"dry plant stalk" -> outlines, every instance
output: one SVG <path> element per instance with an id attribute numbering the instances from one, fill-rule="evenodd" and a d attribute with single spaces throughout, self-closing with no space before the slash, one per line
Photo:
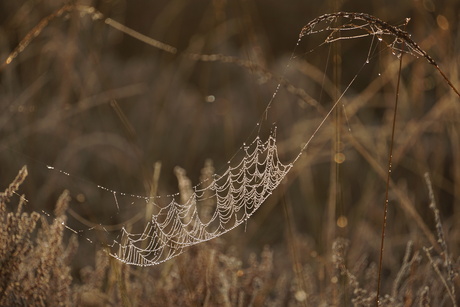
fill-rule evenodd
<path id="1" fill-rule="evenodd" d="M 50 225 L 45 218 L 36 212 L 28 213 L 22 211 L 27 200 L 22 196 L 20 197 L 16 212 L 8 212 L 8 205 L 13 195 L 17 195 L 17 191 L 27 176 L 27 168 L 23 167 L 16 178 L 4 192 L 0 194 L 0 306 L 66 306 L 70 305 L 71 285 L 72 279 L 70 273 L 70 259 L 76 248 L 77 243 L 74 237 L 71 241 L 68 248 L 64 248 L 62 240 L 65 227 L 66 217 L 64 213 L 68 205 L 69 195 L 66 190 L 60 197 L 57 206 L 57 216 Z M 42 226 L 37 229 L 38 220 Z"/>
<path id="2" fill-rule="evenodd" d="M 438 241 L 442 249 L 442 253 L 444 257 L 443 265 L 447 273 L 447 278 L 444 277 L 437 264 L 433 259 L 431 252 L 432 248 L 428 248 L 424 247 L 425 253 L 431 265 L 444 286 L 448 294 L 452 301 L 453 306 L 457 306 L 456 297 L 455 284 L 454 279 L 458 276 L 458 272 L 454 269 L 448 250 L 438 208 L 437 207 L 429 173 L 425 173 L 424 177 L 428 188 L 430 203 L 429 207 L 433 210 L 434 217 L 436 226 L 436 230 L 438 237 Z"/>
<path id="3" fill-rule="evenodd" d="M 408 52 L 404 50 L 405 47 L 409 48 L 409 54 L 424 57 L 430 64 L 434 66 L 455 93 L 460 99 L 460 93 L 440 68 L 436 61 L 430 56 L 415 42 L 411 39 L 410 34 L 400 28 L 387 23 L 374 16 L 365 13 L 347 12 L 336 12 L 322 15 L 314 19 L 304 26 L 299 35 L 299 39 L 309 34 L 327 30 L 332 31 L 324 43 L 330 43 L 338 40 L 352 38 L 350 37 L 335 37 L 334 35 L 343 30 L 354 30 L 359 29 L 368 33 L 361 36 L 376 35 L 381 41 L 383 36 L 390 36 L 393 40 L 387 45 L 394 51 L 399 52 L 399 54 Z M 345 23 L 341 26 L 329 26 L 324 29 L 315 30 L 315 27 L 323 22 L 331 23 L 335 22 L 339 18 L 349 19 L 350 23 Z M 356 24 L 352 22 L 356 21 L 364 21 L 364 24 Z M 407 18 L 406 23 L 410 20 Z M 361 37 L 359 36 L 352 36 L 355 37 Z"/>

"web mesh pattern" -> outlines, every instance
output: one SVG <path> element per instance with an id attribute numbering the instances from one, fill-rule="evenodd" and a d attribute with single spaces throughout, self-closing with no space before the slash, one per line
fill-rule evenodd
<path id="1" fill-rule="evenodd" d="M 280 163 L 277 151 L 275 136 L 271 135 L 265 143 L 258 137 L 248 146 L 243 146 L 244 156 L 237 165 L 228 167 L 222 175 L 214 175 L 211 180 L 203 182 L 194 189 L 194 193 L 183 203 L 178 202 L 174 196 L 166 206 L 161 207 L 154 202 L 156 211 L 142 233 L 130 233 L 123 227 L 121 242 L 115 242 L 114 246 L 117 251 L 110 255 L 127 264 L 142 266 L 156 265 L 182 253 L 185 248 L 217 237 L 229 231 L 247 221 L 281 182 L 293 165 Z"/>

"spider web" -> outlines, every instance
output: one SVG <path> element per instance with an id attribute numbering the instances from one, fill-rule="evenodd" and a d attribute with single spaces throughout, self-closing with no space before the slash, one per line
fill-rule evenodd
<path id="1" fill-rule="evenodd" d="M 166 204 L 160 204 L 158 197 L 145 197 L 133 195 L 127 195 L 142 199 L 148 204 L 153 206 L 153 212 L 142 232 L 132 232 L 123 226 L 119 240 L 112 243 L 110 255 L 126 264 L 141 266 L 150 266 L 164 262 L 184 252 L 186 248 L 218 237 L 247 221 L 280 184 L 298 160 L 356 78 L 356 75 L 332 106 L 291 163 L 282 163 L 278 156 L 275 131 L 263 142 L 258 135 L 248 146 L 242 145 L 243 155 L 239 161 L 233 161 L 221 175 L 215 174 L 192 189 L 192 193 L 186 196 L 178 194 L 170 195 Z M 379 42 L 384 42 L 395 55 L 403 53 L 424 57 L 429 63 L 438 67 L 434 60 L 411 39 L 409 34 L 399 27 L 392 26 L 368 14 L 358 13 L 338 12 L 317 17 L 304 26 L 300 33 L 296 49 L 304 36 L 324 32 L 328 34 L 321 45 L 343 40 L 367 37 L 377 38 Z M 144 36 L 109 18 L 105 18 L 101 13 L 90 7 L 70 5 L 63 7 L 31 31 L 33 38 L 25 38 L 10 55 L 0 68 L 9 64 L 52 19 L 74 10 L 90 15 L 94 20 L 102 20 L 108 25 L 165 52 L 176 54 L 178 49 Z M 194 61 L 233 63 L 271 78 L 276 78 L 256 65 L 237 58 L 221 55 L 204 55 L 189 53 L 182 54 Z M 305 99 L 305 93 L 295 88 L 281 77 L 271 100 L 268 103 L 262 118 L 266 116 L 281 86 Z M 102 186 L 97 187 L 113 194 L 118 209 L 119 207 L 117 195 L 126 195 Z M 372 40 L 368 56 L 363 66 L 369 62 L 374 40 Z M 289 61 L 293 60 L 296 51 L 294 50 Z M 68 174 L 59 170 L 64 176 Z M 55 168 L 49 165 L 50 171 Z M 261 126 L 262 119 L 257 125 Z"/>
<path id="2" fill-rule="evenodd" d="M 155 265 L 168 260 L 182 253 L 185 248 L 220 236 L 247 221 L 253 214 L 278 186 L 292 167 L 292 164 L 284 164 L 280 162 L 277 151 L 275 135 L 273 134 L 264 142 L 257 136 L 252 144 L 244 147 L 244 156 L 236 166 L 231 166 L 221 175 L 214 174 L 211 180 L 202 182 L 199 186 L 195 187 L 192 195 L 182 204 L 173 197 L 170 203 L 164 206 L 153 203 L 157 211 L 153 215 L 142 233 L 130 233 L 123 227 L 121 242 L 114 243 L 118 247 L 118 251 L 110 255 L 125 263 L 143 266 Z M 210 203 L 214 208 L 213 212 L 206 210 Z"/>

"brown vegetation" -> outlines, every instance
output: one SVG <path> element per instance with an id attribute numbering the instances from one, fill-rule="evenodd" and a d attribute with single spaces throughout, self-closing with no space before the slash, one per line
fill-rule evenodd
<path id="1" fill-rule="evenodd" d="M 315 18 L 310 9 L 291 11 L 289 20 L 276 20 L 287 8 L 269 1 L 252 5 L 247 1 L 197 1 L 193 9 L 180 1 L 150 4 L 135 10 L 137 4 L 105 3 L 95 4 L 113 23 L 95 20 L 94 15 L 66 9 L 52 16 L 63 5 L 58 0 L 39 2 L 3 1 L 0 11 L 1 106 L 0 123 L 0 184 L 7 189 L 0 195 L 0 306 L 376 306 L 379 254 L 383 254 L 380 306 L 459 306 L 460 224 L 460 100 L 433 65 L 434 60 L 455 87 L 458 83 L 458 26 L 455 14 L 459 9 L 455 1 L 445 1 L 446 10 L 429 0 L 415 4 L 399 3 L 397 12 L 377 7 L 372 14 L 386 21 L 383 29 L 412 17 L 406 28 L 413 36 L 404 38 L 430 62 L 405 54 L 398 72 L 399 60 L 390 53 L 395 50 L 368 38 L 323 44 L 325 36 L 305 35 L 287 62 L 302 27 Z M 108 256 L 110 239 L 115 239 L 122 226 L 132 229 L 143 226 L 151 215 L 143 200 L 120 196 L 117 201 L 98 184 L 135 195 L 167 195 L 177 191 L 177 180 L 181 196 L 193 193 L 190 183 L 199 181 L 214 168 L 207 159 L 211 158 L 219 174 L 242 143 L 258 134 L 266 135 L 276 121 L 279 159 L 290 162 L 297 155 L 346 87 L 346 94 L 312 140 L 283 183 L 248 222 L 221 237 L 186 249 L 184 253 L 162 264 L 146 268 L 125 265 Z M 393 143 L 385 249 L 380 246 L 389 146 Z M 137 41 L 117 28 L 122 23 L 164 43 L 156 46 Z M 396 92 L 399 96 L 394 140 L 391 135 Z M 333 7 L 335 11 L 358 11 L 362 2 L 356 6 Z M 279 82 L 281 86 L 267 113 L 265 108 Z M 178 164 L 188 171 L 177 172 L 172 171 Z M 15 180 L 10 180 L 25 163 Z M 356 13 L 364 19 L 371 15 Z"/>

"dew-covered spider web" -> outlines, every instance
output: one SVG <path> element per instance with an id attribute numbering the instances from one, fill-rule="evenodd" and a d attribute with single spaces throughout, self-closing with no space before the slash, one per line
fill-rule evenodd
<path id="1" fill-rule="evenodd" d="M 110 246 L 110 255 L 126 264 L 141 266 L 150 266 L 164 262 L 184 252 L 186 248 L 218 237 L 240 225 L 246 223 L 281 183 L 306 150 L 310 143 L 354 81 L 362 67 L 358 68 L 355 76 L 328 109 L 324 108 L 304 91 L 290 84 L 283 76 L 276 77 L 252 62 L 220 54 L 206 55 L 183 52 L 181 55 L 193 61 L 216 62 L 227 63 L 243 67 L 265 77 L 277 80 L 277 87 L 265 110 L 255 128 L 256 136 L 241 147 L 240 154 L 235 156 L 223 171 L 213 174 L 195 186 L 191 186 L 191 195 L 184 195 L 179 193 L 158 197 L 132 195 L 99 185 L 99 189 L 112 194 L 118 209 L 120 205 L 119 198 L 124 197 L 136 198 L 152 208 L 151 217 L 146 223 L 142 231 L 134 231 L 122 226 L 120 235 Z M 359 13 L 339 12 L 320 16 L 311 21 L 301 30 L 295 51 L 292 54 L 287 67 L 293 63 L 302 40 L 315 34 L 326 34 L 319 45 L 327 44 L 339 41 L 367 37 L 371 38 L 368 54 L 362 66 L 366 65 L 374 54 L 377 44 L 382 42 L 390 51 L 399 56 L 404 52 L 419 57 L 423 57 L 440 71 L 435 61 L 413 41 L 404 29 L 405 24 L 398 26 L 393 26 L 370 15 Z M 284 88 L 317 109 L 322 110 L 322 119 L 313 131 L 309 131 L 298 151 L 290 161 L 282 162 L 278 154 L 276 128 L 265 141 L 259 134 L 260 129 L 277 97 L 280 88 Z M 176 48 L 145 36 L 103 15 L 92 7 L 68 5 L 60 9 L 39 24 L 19 45 L 2 64 L 1 69 L 12 62 L 47 25 L 52 19 L 77 11 L 83 15 L 89 15 L 94 21 L 98 20 L 113 28 L 154 47 L 173 54 L 179 53 Z M 48 165 L 48 169 L 69 175 L 65 172 Z"/>
<path id="2" fill-rule="evenodd" d="M 278 158 L 275 135 L 273 134 L 264 142 L 258 137 L 249 145 L 244 147 L 244 157 L 237 165 L 231 166 L 221 175 L 213 174 L 211 180 L 203 182 L 197 186 L 193 187 L 193 194 L 182 204 L 176 197 L 172 197 L 170 202 L 165 206 L 154 204 L 155 212 L 142 233 L 136 234 L 128 232 L 124 227 L 121 242 L 116 244 L 118 250 L 111 255 L 124 263 L 144 266 L 158 264 L 182 253 L 185 248 L 220 236 L 247 221 L 278 186 L 285 177 L 291 168 L 293 164 L 283 164 Z M 155 201 L 154 199 L 146 198 L 146 202 Z"/>

